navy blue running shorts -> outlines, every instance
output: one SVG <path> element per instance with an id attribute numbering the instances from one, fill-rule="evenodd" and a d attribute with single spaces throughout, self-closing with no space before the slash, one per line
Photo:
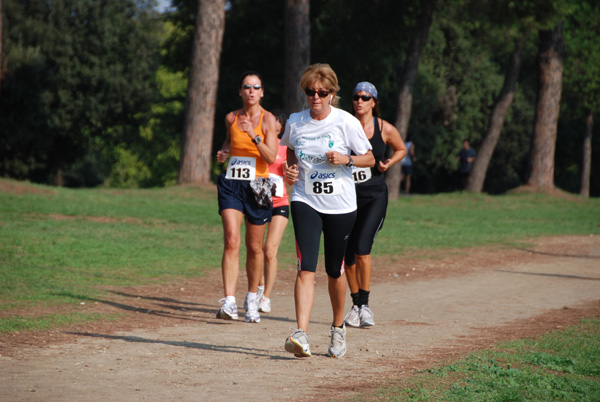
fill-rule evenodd
<path id="1" fill-rule="evenodd" d="M 271 221 L 272 212 L 272 208 L 264 208 L 259 206 L 256 200 L 249 181 L 226 179 L 223 173 L 217 181 L 219 214 L 226 209 L 234 209 L 242 212 L 245 216 L 248 223 L 255 225 L 263 225 Z"/>

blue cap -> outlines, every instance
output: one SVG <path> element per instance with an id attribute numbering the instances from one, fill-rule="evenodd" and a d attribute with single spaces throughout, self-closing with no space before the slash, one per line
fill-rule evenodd
<path id="1" fill-rule="evenodd" d="M 369 82 L 364 81 L 357 84 L 354 90 L 353 94 L 355 94 L 360 91 L 364 91 L 368 93 L 374 97 L 376 100 L 377 98 L 378 93 L 374 85 Z"/>

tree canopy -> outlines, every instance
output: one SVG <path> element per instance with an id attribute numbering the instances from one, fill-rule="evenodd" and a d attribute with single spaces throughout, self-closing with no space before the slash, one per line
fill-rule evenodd
<path id="1" fill-rule="evenodd" d="M 173 0 L 166 14 L 157 14 L 151 1 L 125 0 L 28 0 L 3 0 L 3 76 L 0 103 L 0 175 L 50 183 L 62 169 L 67 185 L 156 186 L 176 182 L 187 85 L 197 4 L 197 0 Z M 488 169 L 483 192 L 500 193 L 525 183 L 534 122 L 537 91 L 537 31 L 555 26 L 557 16 L 564 17 L 565 54 L 563 91 L 555 160 L 555 183 L 560 188 L 578 192 L 582 159 L 581 152 L 586 113 L 591 109 L 597 117 L 600 89 L 598 68 L 598 6 L 591 0 L 576 2 L 564 0 L 487 1 L 447 0 L 438 2 L 416 75 L 410 124 L 407 133 L 417 147 L 418 161 L 413 170 L 413 192 L 427 193 L 457 190 L 456 155 L 465 137 L 477 151 L 483 140 L 496 96 L 500 91 L 514 40 L 529 33 L 522 52 L 521 72 Z M 382 118 L 395 122 L 402 67 L 420 10 L 420 1 L 395 2 L 375 0 L 367 5 L 357 0 L 325 0 L 310 3 L 311 62 L 329 62 L 340 79 L 342 108 L 349 110 L 352 89 L 358 81 L 368 80 L 378 87 Z M 257 70 L 264 76 L 265 94 L 263 107 L 280 110 L 284 104 L 284 3 L 264 0 L 229 0 L 227 6 L 215 115 L 213 154 L 225 138 L 224 114 L 239 107 L 236 85 L 242 71 Z M 600 143 L 597 124 L 592 138 L 591 195 L 600 195 L 600 164 L 597 155 Z M 213 178 L 220 166 L 213 162 Z"/>

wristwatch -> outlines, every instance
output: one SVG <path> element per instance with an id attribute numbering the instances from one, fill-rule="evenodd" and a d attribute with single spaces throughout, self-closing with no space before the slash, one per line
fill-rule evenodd
<path id="1" fill-rule="evenodd" d="M 348 155 L 349 157 L 349 161 L 346 165 L 346 166 L 351 167 L 354 165 L 353 159 L 352 159 L 350 155 Z"/>
<path id="2" fill-rule="evenodd" d="M 262 142 L 262 136 L 261 138 L 258 134 L 254 139 L 251 140 L 257 145 Z"/>

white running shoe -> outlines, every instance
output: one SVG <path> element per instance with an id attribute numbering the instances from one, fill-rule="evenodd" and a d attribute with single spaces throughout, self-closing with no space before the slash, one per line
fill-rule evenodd
<path id="1" fill-rule="evenodd" d="M 359 316 L 360 314 L 360 326 L 363 327 L 370 326 L 374 326 L 374 315 L 368 305 L 363 305 L 360 309 Z"/>
<path id="2" fill-rule="evenodd" d="M 217 311 L 216 316 L 218 318 L 228 320 L 238 320 L 237 306 L 235 302 L 231 303 L 226 302 L 225 298 L 219 300 L 219 302 L 223 304 L 221 308 Z"/>
<path id="3" fill-rule="evenodd" d="M 354 305 L 353 304 L 352 308 L 347 314 L 344 320 L 345 324 L 352 327 L 360 327 L 361 324 L 359 314 L 359 310 L 358 306 Z"/>
<path id="4" fill-rule="evenodd" d="M 307 334 L 301 329 L 297 329 L 286 339 L 285 344 L 285 351 L 292 353 L 297 357 L 310 357 L 311 355 L 309 344 L 309 339 Z"/>
<path id="5" fill-rule="evenodd" d="M 260 300 L 258 306 L 259 313 L 260 312 L 264 312 L 268 313 L 271 312 L 271 303 L 270 298 L 267 298 L 263 296 Z"/>
<path id="6" fill-rule="evenodd" d="M 260 303 L 260 301 L 264 296 L 264 287 L 258 287 L 257 294 L 257 299 Z"/>
<path id="7" fill-rule="evenodd" d="M 262 289 L 259 287 L 257 291 L 256 297 L 259 302 L 262 298 L 264 294 L 264 288 Z M 244 303 L 244 309 L 247 310 L 248 310 L 248 295 L 247 293 Z"/>
<path id="8" fill-rule="evenodd" d="M 332 326 L 330 331 L 331 335 L 331 339 L 330 344 L 328 350 L 328 356 L 336 358 L 342 357 L 346 352 L 346 328 L 344 323 L 342 328 Z"/>
<path id="9" fill-rule="evenodd" d="M 247 298 L 248 306 L 246 312 L 245 318 L 245 322 L 257 323 L 260 322 L 260 316 L 258 310 L 258 300 L 256 299 L 251 299 Z"/>

